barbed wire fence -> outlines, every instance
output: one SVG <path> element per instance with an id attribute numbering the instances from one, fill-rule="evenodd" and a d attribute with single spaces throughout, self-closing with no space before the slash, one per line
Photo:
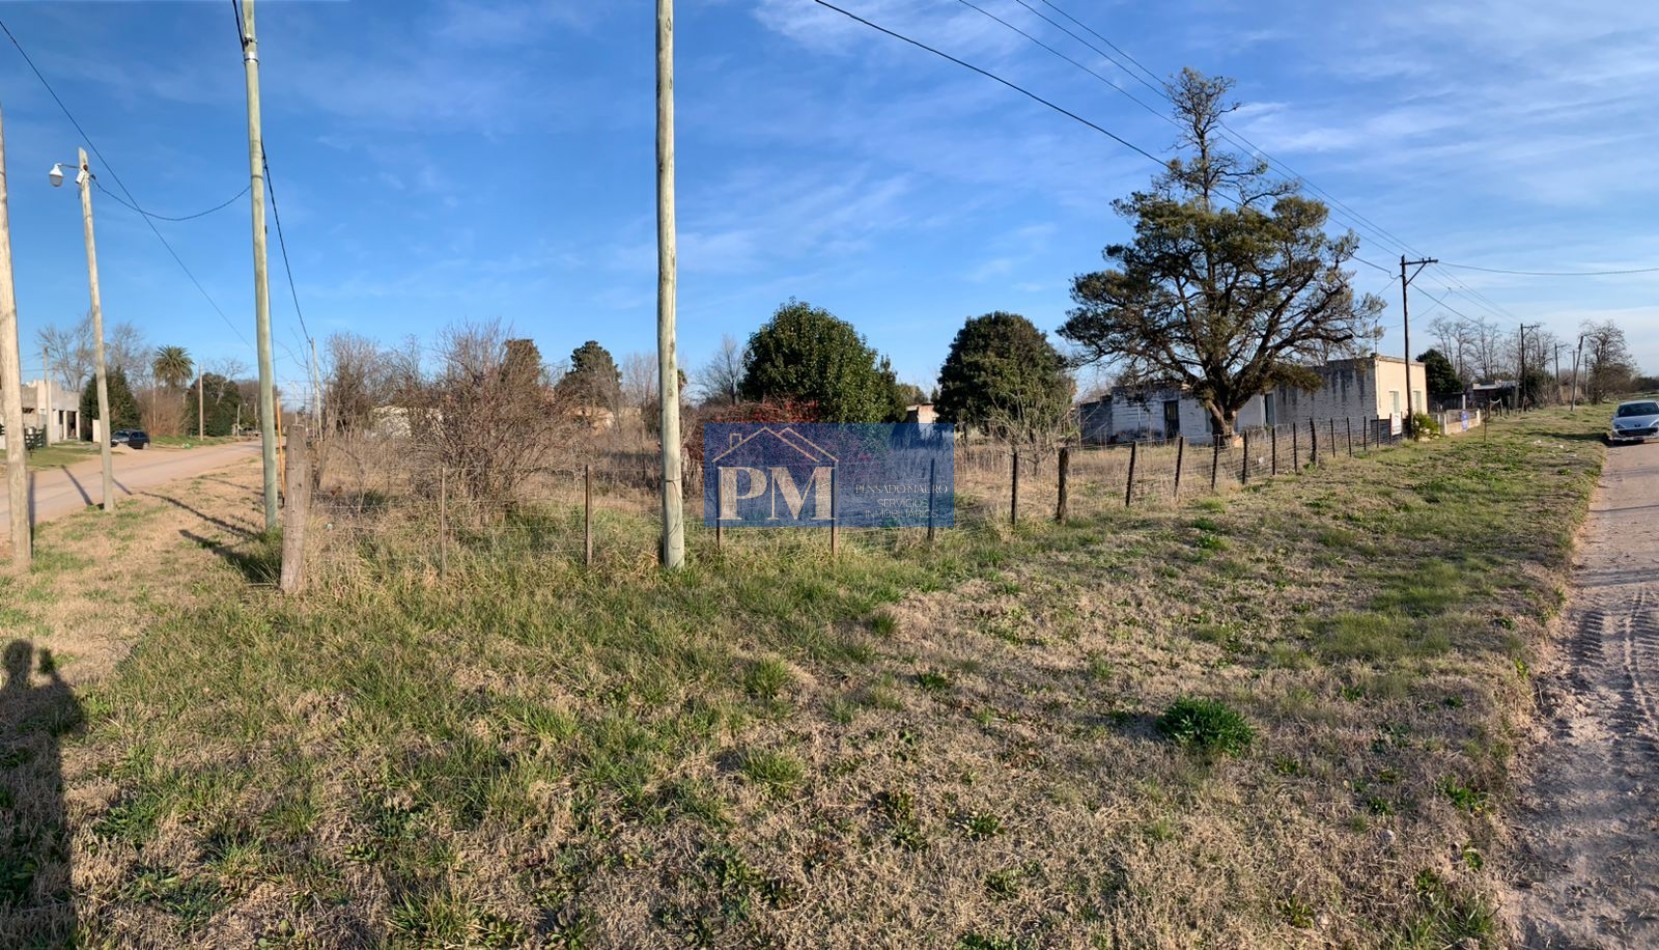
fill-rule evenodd
<path id="1" fill-rule="evenodd" d="M 546 461 L 530 470 L 510 496 L 486 497 L 470 489 L 485 473 L 435 462 L 407 437 L 383 435 L 338 436 L 313 443 L 314 470 L 302 528 L 305 574 L 321 582 L 351 584 L 391 574 L 441 577 L 507 559 L 550 559 L 614 569 L 645 570 L 655 563 L 654 521 L 660 505 L 656 442 L 642 433 L 596 433 L 547 448 Z M 1121 444 L 1070 444 L 1036 450 L 976 439 L 958 440 L 954 460 L 955 525 L 1002 528 L 1040 520 L 1069 521 L 1127 509 L 1171 509 L 1186 501 L 1235 492 L 1270 480 L 1397 448 L 1407 437 L 1388 419 L 1330 418 L 1244 431 L 1229 439 L 1135 441 Z M 685 467 L 685 513 L 695 541 L 714 548 L 714 530 L 703 531 L 702 468 L 693 456 Z M 1453 434 L 1484 426 L 1482 412 L 1444 413 L 1438 421 Z M 871 529 L 921 535 L 925 528 Z"/>

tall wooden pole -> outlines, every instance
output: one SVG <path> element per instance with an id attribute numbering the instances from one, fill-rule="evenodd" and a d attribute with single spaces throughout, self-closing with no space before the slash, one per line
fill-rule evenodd
<path id="1" fill-rule="evenodd" d="M 50 369 L 50 355 L 48 350 L 43 349 L 42 375 L 44 383 L 44 400 L 46 425 L 45 430 L 45 445 L 50 446 L 54 441 L 54 432 L 56 421 L 55 408 L 53 404 L 53 384 Z M 0 156 L 0 179 L 4 178 L 3 156 Z M 3 151 L 3 142 L 0 142 L 0 151 Z"/>
<path id="2" fill-rule="evenodd" d="M 0 132 L 0 383 L 3 387 L 3 419 L 6 432 L 6 467 L 14 570 L 26 572 L 32 564 L 32 542 L 26 459 L 27 448 L 23 420 L 21 355 L 18 334 L 18 316 L 13 276 L 5 169 L 3 132 Z"/>
<path id="3" fill-rule="evenodd" d="M 82 147 L 78 153 L 78 168 L 77 177 L 83 214 L 84 234 L 88 263 L 91 313 L 93 326 L 95 377 L 99 418 L 102 431 L 100 435 L 102 463 L 102 507 L 105 512 L 113 512 L 115 504 L 111 439 L 112 433 L 108 392 L 101 300 L 96 255 L 90 187 L 91 179 L 86 150 Z"/>
<path id="4" fill-rule="evenodd" d="M 684 565 L 684 522 L 681 463 L 680 408 L 676 329 L 677 259 L 676 243 L 673 75 L 673 0 L 657 0 L 657 135 L 659 284 L 658 289 L 658 327 L 659 393 L 661 409 L 662 529 L 660 559 L 664 569 L 678 569 Z"/>
<path id="5" fill-rule="evenodd" d="M 198 439 L 205 439 L 205 417 L 204 410 L 205 406 L 204 389 L 204 374 L 198 367 Z"/>
<path id="6" fill-rule="evenodd" d="M 265 201 L 257 42 L 255 33 L 254 0 L 239 0 L 240 4 L 245 71 L 251 177 L 252 227 L 255 287 L 256 335 L 259 382 L 259 417 L 261 430 L 265 526 L 268 531 L 277 530 L 279 492 L 277 416 L 270 324 Z"/>

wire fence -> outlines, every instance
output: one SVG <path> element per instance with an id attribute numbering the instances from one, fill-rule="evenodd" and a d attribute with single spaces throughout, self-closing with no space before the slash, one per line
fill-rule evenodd
<path id="1" fill-rule="evenodd" d="M 482 497 L 470 487 L 485 482 L 480 473 L 426 457 L 405 438 L 366 438 L 353 441 L 327 440 L 313 450 L 317 459 L 303 528 L 304 573 L 343 581 L 390 572 L 446 574 L 479 561 L 554 559 L 580 564 L 645 565 L 655 562 L 655 518 L 661 507 L 657 447 L 644 439 L 598 438 L 548 450 L 554 461 L 523 472 L 510 497 Z M 1232 492 L 1275 478 L 1398 447 L 1406 435 L 1388 419 L 1326 419 L 1240 432 L 1235 438 L 1190 443 L 1183 439 L 1107 445 L 1069 445 L 1044 450 L 960 440 L 954 455 L 954 522 L 959 526 L 1016 524 L 1039 519 L 1065 520 L 1097 516 L 1110 510 L 1168 508 L 1194 498 Z M 721 532 L 703 528 L 702 471 L 695 458 L 686 459 L 683 484 L 687 531 L 697 543 L 726 544 Z M 1483 425 L 1482 414 L 1451 412 L 1438 421 L 1454 435 Z M 920 534 L 921 528 L 867 530 Z"/>

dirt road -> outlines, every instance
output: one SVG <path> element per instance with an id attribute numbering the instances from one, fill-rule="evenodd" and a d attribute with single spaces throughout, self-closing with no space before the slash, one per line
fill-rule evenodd
<path id="1" fill-rule="evenodd" d="M 244 442 L 200 447 L 185 450 L 151 447 L 136 452 L 125 448 L 118 450 L 113 459 L 115 493 L 117 497 L 129 497 L 180 479 L 192 477 L 258 455 L 258 443 Z M 102 503 L 101 459 L 95 458 L 62 468 L 30 472 L 31 503 L 35 524 Z M 0 526 L 10 527 L 10 513 L 4 493 L 0 491 Z"/>
<path id="2" fill-rule="evenodd" d="M 1520 838 L 1522 861 L 1516 873 L 1513 918 L 1516 941 L 1530 947 L 1659 947 L 1659 444 L 1612 448 L 1575 558 L 1573 584 L 1556 655 L 1540 678 L 1541 721 L 1521 789 Z"/>

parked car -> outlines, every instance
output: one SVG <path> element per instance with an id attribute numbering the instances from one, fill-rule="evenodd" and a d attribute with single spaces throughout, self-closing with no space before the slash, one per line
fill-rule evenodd
<path id="1" fill-rule="evenodd" d="M 111 445 L 126 445 L 135 450 L 142 450 L 151 442 L 150 438 L 144 430 L 134 429 L 116 430 L 111 437 Z"/>
<path id="2" fill-rule="evenodd" d="M 1608 437 L 1609 443 L 1632 442 L 1642 442 L 1650 438 L 1659 437 L 1659 400 L 1638 400 L 1621 403 L 1616 409 L 1612 419 Z"/>

